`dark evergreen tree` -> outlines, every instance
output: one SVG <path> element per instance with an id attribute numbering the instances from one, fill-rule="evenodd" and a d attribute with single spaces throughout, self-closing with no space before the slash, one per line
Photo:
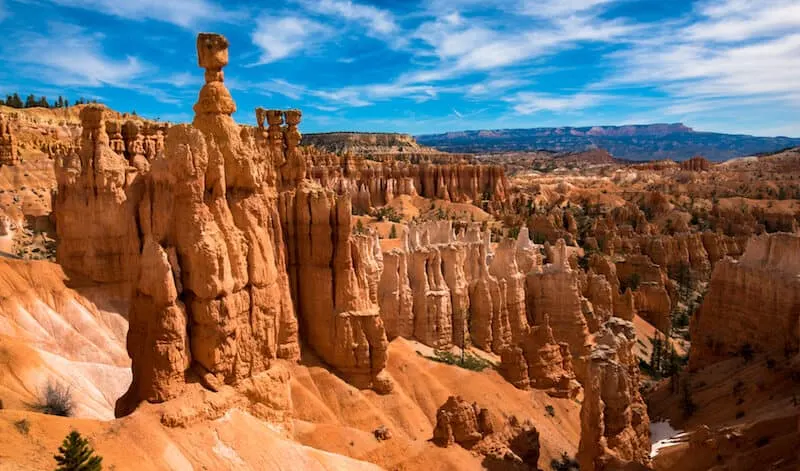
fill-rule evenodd
<path id="1" fill-rule="evenodd" d="M 25 104 L 25 108 L 32 108 L 38 106 L 38 102 L 33 94 L 30 94 L 26 99 Z"/>
<path id="2" fill-rule="evenodd" d="M 49 108 L 50 106 L 48 101 L 46 97 L 43 96 L 39 98 L 38 106 L 46 108 Z"/>
<path id="3" fill-rule="evenodd" d="M 94 455 L 94 451 L 89 445 L 87 440 L 83 438 L 77 431 L 73 430 L 64 440 L 59 448 L 59 454 L 53 456 L 57 463 L 56 471 L 98 471 L 102 470 L 102 458 Z"/>
<path id="4" fill-rule="evenodd" d="M 64 100 L 62 96 L 59 96 L 56 102 L 55 107 L 58 108 L 63 108 L 64 106 Z"/>

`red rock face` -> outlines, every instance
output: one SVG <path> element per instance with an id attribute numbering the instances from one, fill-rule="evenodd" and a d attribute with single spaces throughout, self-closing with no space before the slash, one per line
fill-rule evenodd
<path id="1" fill-rule="evenodd" d="M 484 200 L 493 205 L 502 205 L 507 199 L 508 185 L 503 168 L 499 166 L 468 164 L 433 164 L 426 162 L 416 164 L 400 161 L 391 161 L 382 163 L 366 162 L 350 155 L 333 162 L 331 157 L 311 159 L 316 161 L 310 168 L 310 177 L 324 186 L 335 189 L 339 193 L 351 194 L 355 210 L 367 212 L 370 208 L 384 205 L 394 197 L 400 195 L 415 195 L 457 202 L 481 205 Z"/>
<path id="2" fill-rule="evenodd" d="M 798 320 L 800 313 L 800 236 L 789 234 L 773 234 L 755 237 L 748 243 L 746 251 L 738 261 L 726 259 L 717 263 L 713 272 L 708 292 L 698 313 L 693 318 L 690 328 L 693 341 L 690 362 L 691 369 L 697 369 L 738 352 L 748 345 L 755 351 L 774 352 L 779 355 L 796 352 L 798 348 Z"/>
<path id="3" fill-rule="evenodd" d="M 309 346 L 325 361 L 359 386 L 386 391 L 392 386 L 380 376 L 386 361 L 386 336 L 378 310 L 378 287 L 383 261 L 374 238 L 350 234 L 350 203 L 348 197 L 339 197 L 305 179 L 305 163 L 297 148 L 299 111 L 285 112 L 288 128 L 260 140 L 236 125 L 230 115 L 236 107 L 223 83 L 222 67 L 227 63 L 227 42 L 222 36 L 202 35 L 198 40 L 201 66 L 206 67 L 206 84 L 200 94 L 193 125 L 172 126 L 154 158 L 130 126 L 105 129 L 106 111 L 100 106 L 87 106 L 82 112 L 83 132 L 80 151 L 65 157 L 58 171 L 59 190 L 56 210 L 60 242 L 58 258 L 67 269 L 100 282 L 130 282 L 135 292 L 131 308 L 128 346 L 134 377 L 128 393 L 117 402 L 117 414 L 128 414 L 143 400 L 158 402 L 179 396 L 188 376 L 198 376 L 204 385 L 214 390 L 223 384 L 239 385 L 268 371 L 274 358 L 294 360 L 299 357 L 298 324 L 302 324 Z M 118 142 L 127 135 L 131 145 Z M 272 126 L 276 113 L 267 113 Z"/>
<path id="4" fill-rule="evenodd" d="M 638 364 L 632 350 L 636 340 L 633 326 L 630 322 L 614 318 L 603 326 L 596 336 L 596 344 L 587 363 L 586 378 L 583 384 L 585 393 L 581 411 L 581 436 L 578 453 L 579 469 L 594 471 L 625 469 L 648 469 L 650 445 L 649 420 L 646 406 L 638 390 L 639 380 Z"/>
<path id="5" fill-rule="evenodd" d="M 11 129 L 11 124 L 9 120 L 1 115 L 0 116 L 0 165 L 14 165 L 19 161 L 19 157 L 16 138 Z"/>

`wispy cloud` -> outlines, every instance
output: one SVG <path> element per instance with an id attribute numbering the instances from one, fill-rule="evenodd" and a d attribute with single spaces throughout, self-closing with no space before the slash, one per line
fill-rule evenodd
<path id="1" fill-rule="evenodd" d="M 60 23 L 51 23 L 47 34 L 29 33 L 21 36 L 13 46 L 14 52 L 4 51 L 4 55 L 26 66 L 34 67 L 28 72 L 38 79 L 44 78 L 49 83 L 62 86 L 74 86 L 97 87 L 105 85 L 126 88 L 130 85 L 132 80 L 146 71 L 148 66 L 134 56 L 114 59 L 108 57 L 103 54 L 100 42 L 102 36 L 90 33 L 77 26 Z"/>
<path id="2" fill-rule="evenodd" d="M 592 107 L 609 98 L 603 94 L 580 93 L 568 95 L 563 95 L 528 92 L 520 92 L 505 100 L 513 104 L 513 110 L 522 115 L 527 115 L 543 111 L 565 112 L 578 111 Z"/>
<path id="3" fill-rule="evenodd" d="M 299 16 L 292 16 L 278 17 L 266 15 L 260 17 L 256 22 L 256 28 L 252 34 L 252 42 L 261 49 L 261 55 L 258 64 L 265 64 L 280 60 L 296 54 L 306 49 L 314 48 L 326 36 L 330 33 L 330 29 L 322 24 Z"/>
<path id="4" fill-rule="evenodd" d="M 231 20 L 240 18 L 240 15 L 229 8 L 225 8 L 207 0 L 138 0 L 134 1 L 116 0 L 49 0 L 59 5 L 102 12 L 106 14 L 137 21 L 151 20 L 168 22 L 184 28 L 192 28 L 205 23 Z"/>
<path id="5" fill-rule="evenodd" d="M 346 21 L 357 23 L 366 27 L 367 31 L 372 34 L 378 36 L 384 36 L 392 34 L 396 32 L 400 29 L 396 22 L 393 14 L 391 11 L 378 8 L 374 6 L 358 3 L 348 0 L 302 0 L 301 2 L 308 11 L 323 15 L 328 15 L 340 18 Z"/>

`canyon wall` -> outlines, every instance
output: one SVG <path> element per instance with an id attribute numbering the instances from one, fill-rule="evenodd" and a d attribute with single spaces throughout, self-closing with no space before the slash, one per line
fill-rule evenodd
<path id="1" fill-rule="evenodd" d="M 639 372 L 638 361 L 632 350 L 637 340 L 632 322 L 612 317 L 595 336 L 596 343 L 587 362 L 586 379 L 583 384 L 585 393 L 581 409 L 581 437 L 577 456 L 581 470 L 595 471 L 612 470 L 649 470 L 650 435 L 647 408 L 639 391 Z"/>
<path id="2" fill-rule="evenodd" d="M 753 237 L 747 245 L 747 249 L 738 261 L 728 258 L 717 263 L 713 272 L 708 291 L 698 312 L 692 319 L 690 330 L 693 341 L 690 359 L 690 368 L 696 369 L 718 360 L 745 350 L 768 352 L 781 356 L 797 352 L 800 333 L 798 327 L 800 316 L 800 236 L 794 234 L 778 233 Z"/>
<path id="3" fill-rule="evenodd" d="M 0 165 L 13 165 L 19 161 L 16 136 L 12 132 L 10 120 L 1 115 L 0 116 Z"/>
<path id="4" fill-rule="evenodd" d="M 429 162 L 411 163 L 405 161 L 389 160 L 381 163 L 350 155 L 340 156 L 307 150 L 310 168 L 310 177 L 321 184 L 343 194 L 351 194 L 355 211 L 366 212 L 373 207 L 384 205 L 399 195 L 416 195 L 462 203 L 489 204 L 499 207 L 507 200 L 508 185 L 502 166 L 460 163 L 434 164 Z"/>
<path id="5" fill-rule="evenodd" d="M 300 111 L 257 110 L 258 128 L 239 127 L 230 116 L 237 109 L 224 83 L 223 67 L 228 63 L 226 38 L 203 33 L 197 38 L 199 65 L 206 69 L 206 82 L 199 95 L 193 124 L 150 129 L 115 122 L 103 106 L 86 106 L 81 113 L 83 133 L 79 147 L 68 150 L 57 164 L 59 190 L 56 205 L 59 262 L 71 273 L 105 283 L 128 283 L 134 287 L 127 344 L 132 363 L 133 383 L 117 404 L 117 415 L 126 415 L 141 401 L 161 402 L 179 396 L 188 380 L 196 378 L 209 389 L 218 390 L 223 384 L 240 385 L 269 373 L 272 359 L 299 359 L 299 333 L 320 358 L 358 386 L 387 391 L 392 387 L 380 374 L 386 363 L 386 336 L 378 310 L 378 286 L 383 262 L 374 237 L 350 235 L 350 200 L 307 180 L 305 154 L 298 148 Z M 319 289 L 330 290 L 320 297 Z"/>

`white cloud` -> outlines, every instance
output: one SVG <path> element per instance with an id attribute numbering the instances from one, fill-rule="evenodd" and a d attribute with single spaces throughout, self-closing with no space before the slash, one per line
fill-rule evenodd
<path id="1" fill-rule="evenodd" d="M 356 22 L 363 25 L 374 35 L 383 36 L 392 34 L 398 31 L 399 27 L 396 23 L 393 15 L 390 11 L 377 8 L 373 6 L 353 2 L 349 0 L 314 0 L 312 1 L 303 1 L 303 5 L 307 10 L 324 15 L 336 16 L 350 22 Z"/>
<path id="2" fill-rule="evenodd" d="M 82 28 L 65 24 L 51 24 L 48 33 L 44 35 L 36 33 L 22 35 L 14 45 L 15 52 L 6 55 L 25 65 L 35 67 L 31 72 L 39 79 L 45 78 L 49 83 L 62 86 L 76 86 L 99 87 L 106 85 L 127 88 L 131 88 L 132 81 L 143 74 L 149 67 L 134 56 L 116 59 L 104 56 L 99 40 L 101 36 L 86 33 Z"/>
<path id="3" fill-rule="evenodd" d="M 588 11 L 613 2 L 616 0 L 522 0 L 522 11 L 526 14 L 533 16 L 547 17 L 551 18 L 558 17 L 562 17 Z"/>
<path id="4" fill-rule="evenodd" d="M 320 23 L 303 18 L 290 16 L 284 17 L 277 17 L 265 15 L 256 20 L 256 28 L 251 37 L 253 43 L 261 49 L 261 56 L 258 64 L 264 64 L 280 60 L 299 53 L 304 50 L 315 46 L 329 33 L 329 29 Z"/>
<path id="5" fill-rule="evenodd" d="M 561 95 L 531 92 L 520 92 L 511 97 L 506 99 L 513 104 L 513 108 L 517 113 L 525 115 L 532 114 L 542 111 L 551 111 L 558 112 L 577 111 L 592 107 L 607 99 L 605 95 L 586 93 L 578 93 L 570 95 Z"/>
<path id="6" fill-rule="evenodd" d="M 111 15 L 127 19 L 140 21 L 149 20 L 165 21 L 186 28 L 191 28 L 200 24 L 221 21 L 228 21 L 238 18 L 238 14 L 207 0 L 54 0 L 50 1 L 59 5 L 73 7 L 102 12 Z"/>
<path id="7" fill-rule="evenodd" d="M 699 12 L 706 19 L 685 29 L 689 37 L 696 40 L 723 41 L 736 42 L 758 37 L 765 35 L 769 36 L 779 33 L 789 33 L 797 31 L 800 26 L 800 4 L 795 0 L 771 0 L 768 5 L 762 1 L 736 0 L 728 0 L 721 2 L 706 2 L 700 6 Z"/>

